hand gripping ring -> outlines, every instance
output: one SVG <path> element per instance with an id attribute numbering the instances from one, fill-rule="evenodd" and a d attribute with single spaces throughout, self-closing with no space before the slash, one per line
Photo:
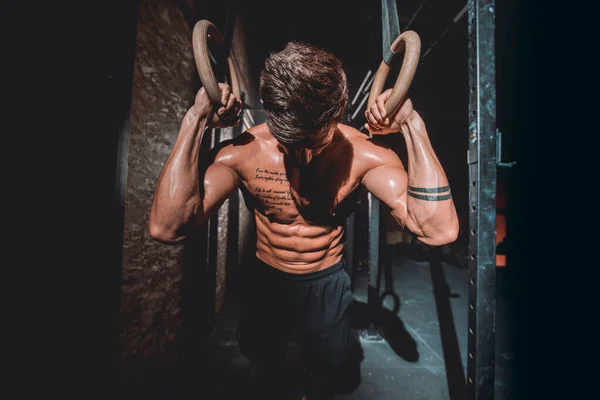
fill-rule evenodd
<path id="1" fill-rule="evenodd" d="M 224 40 L 222 35 L 213 23 L 207 20 L 199 20 L 194 27 L 192 37 L 193 52 L 196 65 L 199 75 L 201 81 L 213 106 L 217 107 L 222 105 L 221 100 L 221 92 L 211 66 L 208 44 L 208 38 L 212 39 L 218 44 L 222 44 Z M 231 50 L 227 56 L 228 72 L 228 76 L 232 91 L 237 98 L 241 100 L 238 77 L 235 67 L 235 60 Z"/>
<path id="2" fill-rule="evenodd" d="M 394 114 L 397 110 L 406 96 L 413 79 L 420 57 L 421 44 L 419 35 L 416 32 L 408 30 L 401 34 L 393 43 L 391 47 L 392 52 L 396 54 L 404 51 L 404 55 L 401 69 L 390 96 L 385 104 L 386 115 L 389 116 Z M 370 92 L 368 102 L 368 108 L 382 92 L 390 67 L 384 60 L 381 63 L 375 76 Z"/>

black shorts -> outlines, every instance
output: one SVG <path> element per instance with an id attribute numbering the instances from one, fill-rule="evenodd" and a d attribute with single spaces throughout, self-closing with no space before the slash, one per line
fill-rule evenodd
<path id="1" fill-rule="evenodd" d="M 342 367 L 349 355 L 350 333 L 347 311 L 353 299 L 350 279 L 345 269 L 345 264 L 343 260 L 323 270 L 306 274 L 290 274 L 274 268 L 255 258 L 255 262 L 245 266 L 241 283 L 242 291 L 240 315 L 238 330 L 238 343 L 243 354 L 254 361 L 276 364 L 281 363 L 285 357 L 290 334 L 295 331 L 295 336 L 300 343 L 303 357 L 311 364 L 331 370 Z"/>

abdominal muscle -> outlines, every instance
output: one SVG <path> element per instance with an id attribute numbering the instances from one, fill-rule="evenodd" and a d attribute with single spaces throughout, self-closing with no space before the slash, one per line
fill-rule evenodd
<path id="1" fill-rule="evenodd" d="M 343 226 L 328 226 L 312 225 L 300 218 L 292 223 L 283 223 L 272 220 L 255 210 L 255 217 L 257 237 L 256 256 L 265 263 L 275 268 L 288 273 L 301 274 L 319 271 L 334 265 L 342 259 L 344 246 L 343 237 Z"/>

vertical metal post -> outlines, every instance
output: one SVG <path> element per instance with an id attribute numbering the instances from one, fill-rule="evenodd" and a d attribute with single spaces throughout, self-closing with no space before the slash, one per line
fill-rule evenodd
<path id="1" fill-rule="evenodd" d="M 205 270 L 210 291 L 210 295 L 207 294 L 208 310 L 210 321 L 210 326 L 211 332 L 215 329 L 216 317 L 216 303 L 218 251 L 219 235 L 218 236 L 219 222 L 218 212 L 209 219 L 207 224 L 206 249 L 206 259 Z M 217 128 L 212 128 L 204 133 L 209 135 L 210 145 L 210 149 L 214 148 L 221 140 L 220 136 L 221 130 Z M 206 149 L 207 153 L 210 150 Z"/>
<path id="2" fill-rule="evenodd" d="M 368 193 L 369 221 L 369 289 L 376 283 L 376 279 L 379 267 L 379 235 L 380 231 L 379 227 L 380 219 L 380 204 L 379 199 L 374 196 L 370 193 Z M 369 303 L 371 303 L 371 292 L 369 292 Z"/>
<path id="3" fill-rule="evenodd" d="M 369 240 L 369 263 L 367 293 L 367 301 L 370 320 L 369 326 L 365 332 L 363 332 L 363 337 L 370 340 L 380 340 L 381 338 L 375 319 L 380 306 L 379 281 L 379 265 L 380 243 L 380 200 L 368 192 L 369 229 L 368 242 Z"/>
<path id="4" fill-rule="evenodd" d="M 345 252 L 344 256 L 346 264 L 346 271 L 351 279 L 352 285 L 352 291 L 354 291 L 354 232 L 354 212 L 348 216 L 346 222 L 345 236 L 346 234 L 344 250 Z"/>
<path id="5" fill-rule="evenodd" d="M 494 26 L 495 1 L 468 0 L 469 105 L 469 148 L 468 152 L 469 182 L 469 276 L 468 354 L 467 361 L 467 387 L 468 399 L 489 400 L 494 398 L 495 348 L 495 283 L 496 211 L 496 111 Z"/>

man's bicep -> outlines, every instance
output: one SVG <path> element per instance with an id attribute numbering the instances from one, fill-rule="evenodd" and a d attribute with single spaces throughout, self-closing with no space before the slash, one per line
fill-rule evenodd
<path id="1" fill-rule="evenodd" d="M 240 179 L 238 174 L 231 168 L 219 162 L 213 162 L 206 170 L 203 181 L 202 205 L 203 207 L 202 213 L 205 218 L 209 218 L 223 203 L 239 185 Z"/>
<path id="2" fill-rule="evenodd" d="M 406 226 L 407 207 L 406 209 L 407 195 L 408 174 L 401 163 L 392 161 L 375 167 L 366 173 L 362 179 L 362 183 L 369 192 L 376 197 L 392 210 L 393 215 L 397 218 L 399 223 Z"/>

